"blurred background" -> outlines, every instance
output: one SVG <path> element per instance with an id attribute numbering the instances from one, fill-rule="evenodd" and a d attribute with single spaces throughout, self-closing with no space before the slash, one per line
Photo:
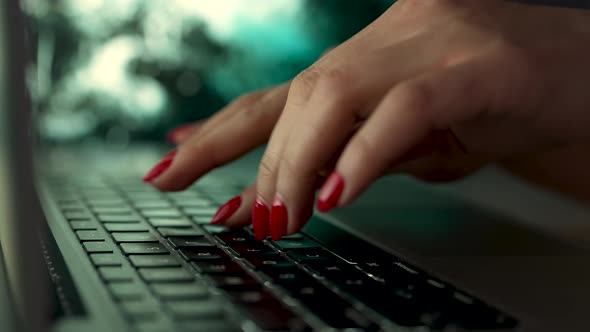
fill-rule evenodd
<path id="1" fill-rule="evenodd" d="M 23 0 L 32 32 L 35 63 L 28 78 L 38 113 L 41 137 L 47 142 L 64 143 L 92 140 L 123 145 L 132 140 L 163 140 L 167 131 L 177 125 L 208 117 L 232 99 L 244 93 L 288 80 L 313 62 L 327 49 L 344 41 L 379 16 L 395 0 L 83 0 Z"/>

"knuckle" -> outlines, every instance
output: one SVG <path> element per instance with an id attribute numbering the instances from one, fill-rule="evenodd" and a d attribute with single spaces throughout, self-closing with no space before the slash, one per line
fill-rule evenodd
<path id="1" fill-rule="evenodd" d="M 413 81 L 415 82 L 403 83 L 393 89 L 392 93 L 389 93 L 387 102 L 395 107 L 399 107 L 403 110 L 408 110 L 414 112 L 426 112 L 429 103 L 432 99 L 434 94 L 430 86 L 422 81 Z"/>
<path id="2" fill-rule="evenodd" d="M 349 73 L 341 69 L 331 69 L 319 77 L 317 83 L 317 91 L 329 102 L 330 106 L 335 107 L 342 106 L 348 103 L 353 97 L 353 93 L 350 82 L 352 81 Z"/>
<path id="3" fill-rule="evenodd" d="M 300 98 L 305 99 L 309 96 L 323 72 L 318 66 L 312 65 L 296 76 L 293 80 L 291 84 L 289 93 L 290 97 Z"/>
<path id="4" fill-rule="evenodd" d="M 264 181 L 272 177 L 272 175 L 275 171 L 278 164 L 279 158 L 277 154 L 273 152 L 267 150 L 262 158 L 259 166 L 259 170 L 258 179 Z"/>

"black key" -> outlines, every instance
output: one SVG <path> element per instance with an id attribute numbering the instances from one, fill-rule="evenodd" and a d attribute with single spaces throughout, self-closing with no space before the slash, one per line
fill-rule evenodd
<path id="1" fill-rule="evenodd" d="M 113 252 L 113 246 L 103 241 L 101 242 L 83 242 L 84 249 L 89 253 L 109 253 Z"/>
<path id="2" fill-rule="evenodd" d="M 327 251 L 322 249 L 296 249 L 288 252 L 288 256 L 295 260 L 299 262 L 304 263 L 312 261 L 324 261 L 326 262 L 330 260 L 334 261 L 338 258 Z"/>
<path id="3" fill-rule="evenodd" d="M 148 221 L 152 226 L 157 227 L 187 227 L 187 228 L 192 226 L 192 224 L 189 220 L 185 219 L 178 217 L 180 218 L 152 218 L 148 219 Z"/>
<path id="4" fill-rule="evenodd" d="M 167 237 L 195 237 L 204 235 L 204 232 L 200 230 L 192 228 L 184 228 L 164 227 L 159 227 L 158 230 L 162 236 Z"/>
<path id="5" fill-rule="evenodd" d="M 230 244 L 229 246 L 238 256 L 243 257 L 253 256 L 260 255 L 271 255 L 277 253 L 275 250 L 268 246 L 261 243 L 249 243 L 247 244 L 238 243 L 234 244 Z"/>
<path id="6" fill-rule="evenodd" d="M 215 245 L 208 239 L 204 236 L 197 236 L 195 237 L 169 237 L 168 240 L 175 248 L 198 247 L 215 247 Z"/>
<path id="7" fill-rule="evenodd" d="M 115 299 L 120 300 L 139 300 L 148 296 L 149 296 L 149 291 L 144 285 L 137 282 L 122 282 L 118 283 L 111 283 L 107 285 L 112 294 Z"/>
<path id="8" fill-rule="evenodd" d="M 117 243 L 136 242 L 158 242 L 158 239 L 152 233 L 148 232 L 116 232 L 111 234 Z"/>
<path id="9" fill-rule="evenodd" d="M 91 254 L 90 257 L 92 261 L 95 266 L 121 266 L 123 261 L 123 260 L 120 256 L 110 253 L 94 253 L 96 254 Z"/>
<path id="10" fill-rule="evenodd" d="M 341 279 L 351 274 L 357 273 L 359 272 L 354 266 L 339 260 L 321 260 L 317 261 L 309 261 L 305 262 L 305 267 L 315 274 L 328 278 Z"/>
<path id="11" fill-rule="evenodd" d="M 225 252 L 218 248 L 214 247 L 186 247 L 180 249 L 180 253 L 186 260 L 193 261 L 213 261 L 230 260 L 230 258 Z"/>
<path id="12" fill-rule="evenodd" d="M 143 268 L 139 269 L 140 274 L 146 281 L 151 282 L 183 282 L 190 281 L 194 280 L 194 276 L 187 270 L 183 268 L 177 268 L 171 267 L 169 268 Z"/>
<path id="13" fill-rule="evenodd" d="M 168 250 L 160 243 L 123 243 L 120 245 L 122 250 L 125 254 L 167 254 Z"/>
<path id="14" fill-rule="evenodd" d="M 237 274 L 227 275 L 212 276 L 213 281 L 217 287 L 230 290 L 252 290 L 259 289 L 262 287 L 260 283 L 250 275 L 246 273 L 241 273 Z"/>
<path id="15" fill-rule="evenodd" d="M 235 231 L 230 231 L 216 234 L 216 238 L 220 240 L 223 244 L 229 245 L 241 243 L 243 244 L 250 243 L 258 243 L 254 237 L 244 230 L 237 230 Z"/>
<path id="16" fill-rule="evenodd" d="M 266 255 L 246 257 L 245 259 L 256 269 L 261 270 L 272 268 L 280 268 L 291 267 L 295 266 L 295 264 L 282 257 L 278 254 L 273 254 L 271 255 Z"/>
<path id="17" fill-rule="evenodd" d="M 307 284 L 313 283 L 315 282 L 314 278 L 300 269 L 296 267 L 289 267 L 285 268 L 273 268 L 265 270 L 264 273 L 271 279 L 273 283 L 277 284 L 289 289 L 297 288 L 302 287 Z"/>
<path id="18" fill-rule="evenodd" d="M 139 217 L 131 215 L 105 215 L 99 214 L 97 217 L 100 222 L 105 223 L 138 223 L 141 221 Z"/>
<path id="19" fill-rule="evenodd" d="M 96 230 L 96 226 L 93 222 L 89 221 L 75 220 L 70 222 L 70 226 L 71 226 L 73 230 Z"/>
<path id="20" fill-rule="evenodd" d="M 359 328 L 359 324 L 347 317 L 347 311 L 351 310 L 351 306 L 340 297 L 320 283 L 316 281 L 307 285 L 294 288 L 288 290 L 292 296 L 298 300 L 319 318 L 328 325 L 336 329 Z"/>
<path id="21" fill-rule="evenodd" d="M 216 320 L 212 319 L 202 320 L 204 319 L 198 319 L 192 320 L 188 319 L 180 322 L 180 330 L 187 332 L 204 332 L 202 331 L 211 332 L 238 332 L 243 330 L 233 326 L 232 327 L 231 323 L 225 320 L 219 319 Z"/>
<path id="22" fill-rule="evenodd" d="M 80 241 L 103 241 L 106 239 L 105 238 L 102 234 L 102 233 L 96 230 L 80 230 L 75 232 Z"/>
<path id="23" fill-rule="evenodd" d="M 105 223 L 103 225 L 107 231 L 112 232 L 128 232 L 149 231 L 148 227 L 140 223 Z"/>
<path id="24" fill-rule="evenodd" d="M 224 315 L 224 309 L 222 304 L 216 301 L 208 300 L 195 300 L 191 301 L 183 301 L 167 302 L 167 306 L 172 313 L 173 316 L 178 319 L 213 319 L 222 318 Z"/>
<path id="25" fill-rule="evenodd" d="M 171 255 L 130 255 L 129 258 L 132 264 L 137 267 L 170 267 L 181 266 L 180 262 L 176 258 Z"/>
<path id="26" fill-rule="evenodd" d="M 142 215 L 149 218 L 173 218 L 182 217 L 182 215 L 178 210 L 174 209 L 144 209 L 140 211 Z"/>
<path id="27" fill-rule="evenodd" d="M 127 282 L 133 280 L 133 272 L 129 269 L 122 267 L 100 267 L 99 272 L 103 279 L 108 282 Z"/>
<path id="28" fill-rule="evenodd" d="M 199 273 L 206 274 L 231 274 L 243 272 L 244 270 L 240 265 L 235 262 L 231 261 L 225 261 L 198 261 L 191 263 Z"/>
<path id="29" fill-rule="evenodd" d="M 281 250 L 286 251 L 288 251 L 292 249 L 305 249 L 320 248 L 320 246 L 316 243 L 306 238 L 302 238 L 304 239 L 286 239 L 274 242 L 274 244 L 278 246 Z"/>
<path id="30" fill-rule="evenodd" d="M 171 284 L 154 284 L 151 286 L 155 293 L 160 297 L 165 300 L 176 300 L 197 299 L 201 299 L 209 297 L 208 289 L 206 285 L 195 283 L 173 283 Z"/>
<path id="31" fill-rule="evenodd" d="M 292 312 L 283 306 L 283 304 L 276 300 L 271 298 L 264 298 L 254 305 L 244 306 L 243 309 L 250 319 L 254 321 L 259 328 L 264 331 L 291 331 L 290 327 L 296 319 Z"/>

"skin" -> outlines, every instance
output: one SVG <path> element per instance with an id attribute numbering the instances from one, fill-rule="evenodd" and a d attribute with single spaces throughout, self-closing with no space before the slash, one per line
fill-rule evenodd
<path id="1" fill-rule="evenodd" d="M 344 177 L 345 185 L 337 206 L 345 206 L 353 201 L 382 175 L 394 172 L 405 172 L 427 180 L 448 180 L 469 174 L 483 165 L 492 162 L 503 164 L 515 172 L 536 181 L 547 174 L 547 165 L 590 151 L 590 11 L 530 6 L 494 0 L 400 0 L 378 19 L 349 40 L 329 52 L 290 82 L 239 98 L 181 140 L 176 157 L 169 169 L 151 183 L 159 189 L 166 191 L 182 190 L 210 170 L 234 160 L 264 143 L 268 143 L 255 184 L 242 193 L 242 205 L 226 224 L 239 227 L 247 223 L 256 197 L 269 207 L 277 196 L 288 209 L 288 234 L 299 231 L 312 213 L 316 190 L 333 169 Z"/>

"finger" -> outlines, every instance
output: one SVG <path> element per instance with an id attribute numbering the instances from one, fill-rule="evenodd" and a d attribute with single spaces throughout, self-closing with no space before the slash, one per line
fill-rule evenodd
<path id="1" fill-rule="evenodd" d="M 314 197 L 314 179 L 318 171 L 326 167 L 327 162 L 335 155 L 354 129 L 359 120 L 367 116 L 367 105 L 375 104 L 388 89 L 399 81 L 428 69 L 434 65 L 435 57 L 428 53 L 416 56 L 415 51 L 421 42 L 414 40 L 374 52 L 364 60 L 352 65 L 335 68 L 319 77 L 312 95 L 305 107 L 299 110 L 291 129 L 294 134 L 289 137 L 282 152 L 278 158 L 280 162 L 276 179 L 276 195 L 282 205 L 280 208 L 287 211 L 287 234 L 292 234 L 298 231 L 307 220 L 305 213 L 313 202 L 309 197 Z M 392 66 L 391 62 L 401 61 L 404 66 Z M 288 115 L 289 110 L 285 110 L 284 116 Z"/>
<path id="2" fill-rule="evenodd" d="M 251 223 L 252 205 L 253 207 L 256 197 L 256 188 L 254 184 L 246 189 L 239 195 L 231 199 L 220 207 L 210 223 L 214 225 L 222 225 L 233 228 L 245 227 Z M 256 239 L 260 241 L 264 240 L 269 235 L 268 224 L 254 224 L 253 227 Z"/>
<path id="3" fill-rule="evenodd" d="M 339 160 L 335 171 L 320 191 L 318 206 L 321 210 L 326 211 L 336 206 L 342 206 L 352 201 L 385 171 L 393 163 L 409 151 L 436 129 L 449 128 L 452 124 L 472 117 L 489 105 L 489 97 L 494 95 L 491 85 L 484 80 L 477 80 L 478 77 L 487 77 L 488 63 L 481 64 L 473 61 L 467 63 L 427 73 L 401 83 L 392 88 L 363 127 L 355 135 L 348 144 Z M 470 92 L 467 96 L 464 91 Z"/>
<path id="4" fill-rule="evenodd" d="M 200 129 L 199 133 L 177 148 L 177 152 L 170 161 L 164 161 L 163 167 L 155 166 L 160 170 L 145 180 L 161 190 L 172 191 L 184 189 L 201 176 L 214 168 L 232 161 L 264 143 L 268 138 L 279 116 L 285 101 L 288 85 L 284 84 L 281 88 L 272 90 L 254 103 L 248 105 L 243 108 L 239 108 L 213 118 Z"/>
<path id="5" fill-rule="evenodd" d="M 196 122 L 179 126 L 173 129 L 168 133 L 166 137 L 168 142 L 176 145 L 180 144 L 192 135 L 196 133 L 206 120 L 202 120 Z"/>

